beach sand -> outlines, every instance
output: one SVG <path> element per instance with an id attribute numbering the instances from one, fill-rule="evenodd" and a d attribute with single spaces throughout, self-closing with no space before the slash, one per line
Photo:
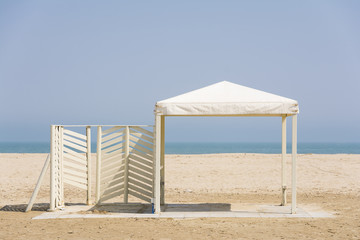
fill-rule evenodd
<path id="1" fill-rule="evenodd" d="M 27 213 L 12 211 L 18 209 L 17 205 L 28 203 L 47 154 L 0 154 L 0 209 L 0 239 L 167 239 L 356 239 L 360 239 L 360 155 L 346 154 L 323 155 L 313 154 L 299 154 L 297 167 L 298 179 L 298 206 L 304 205 L 318 207 L 334 215 L 334 218 L 224 218 L 172 219 L 71 219 L 31 220 L 33 216 L 41 215 L 42 211 L 34 211 Z M 281 200 L 280 183 L 281 156 L 277 154 L 211 154 L 207 155 L 166 155 L 165 197 L 167 203 L 234 203 L 279 204 Z M 84 191 L 65 186 L 65 202 L 85 202 L 85 195 Z M 36 203 L 49 203 L 49 172 L 37 197 Z M 287 186 L 291 187 L 291 155 L 287 159 Z M 288 203 L 292 199 L 288 190 Z M 95 167 L 95 154 L 93 160 L 93 172 Z"/>

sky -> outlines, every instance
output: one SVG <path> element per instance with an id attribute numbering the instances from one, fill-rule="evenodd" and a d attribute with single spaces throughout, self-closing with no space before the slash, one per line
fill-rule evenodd
<path id="1" fill-rule="evenodd" d="M 300 108 L 298 120 L 298 142 L 360 142 L 360 1 L 158 1 L 40 1 L 2 0 L 0 4 L 0 142 L 49 141 L 50 124 L 154 124 L 153 108 L 156 102 L 224 80 L 297 100 Z M 166 142 L 192 142 L 281 142 L 281 118 L 167 117 L 166 122 Z M 288 121 L 288 135 L 291 131 L 291 121 Z"/>

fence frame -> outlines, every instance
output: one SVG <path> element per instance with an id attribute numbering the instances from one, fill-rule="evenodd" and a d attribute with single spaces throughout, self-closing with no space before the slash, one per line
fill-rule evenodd
<path id="1" fill-rule="evenodd" d="M 154 198 L 154 174 L 155 170 L 154 166 L 155 158 L 154 152 L 155 146 L 155 125 L 51 125 L 50 128 L 50 205 L 50 211 L 54 211 L 63 208 L 65 205 L 64 192 L 64 171 L 64 155 L 63 157 L 64 149 L 64 128 L 76 128 L 78 127 L 85 128 L 85 136 L 86 149 L 85 153 L 86 161 L 86 187 L 87 197 L 86 202 L 87 206 L 92 204 L 91 179 L 91 127 L 97 127 L 97 144 L 96 153 L 97 157 L 96 164 L 95 199 L 94 204 L 100 204 L 101 192 L 101 188 L 100 184 L 101 178 L 102 154 L 102 127 L 121 127 L 125 128 L 125 173 L 124 184 L 126 187 L 124 193 L 124 203 L 128 203 L 128 194 L 132 195 L 129 191 L 128 174 L 129 168 L 130 145 L 136 146 L 138 144 L 131 141 L 130 138 L 130 128 L 151 128 L 153 131 L 148 131 L 147 135 L 149 135 L 152 140 L 150 144 L 154 145 L 150 149 L 152 160 L 151 198 Z M 147 144 L 151 140 L 147 140 Z"/>

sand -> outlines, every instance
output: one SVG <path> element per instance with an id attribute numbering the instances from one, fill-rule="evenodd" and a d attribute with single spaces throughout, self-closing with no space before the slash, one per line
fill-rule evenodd
<path id="1" fill-rule="evenodd" d="M 40 215 L 43 211 L 34 211 L 27 213 L 15 212 L 28 202 L 47 154 L 0 154 L 0 224 L 0 239 L 167 239 L 356 239 L 360 239 L 360 155 L 346 154 L 323 155 L 311 154 L 298 154 L 298 203 L 300 207 L 304 205 L 318 207 L 333 214 L 336 218 L 308 218 L 304 219 L 268 218 L 207 218 L 176 220 L 172 219 L 75 219 L 31 220 L 35 216 Z M 212 154 L 208 155 L 166 155 L 166 201 L 173 203 L 243 203 L 276 204 L 280 203 L 280 155 L 272 154 Z M 83 191 L 68 187 L 64 190 L 66 202 L 85 202 L 85 195 Z M 45 204 L 49 202 L 49 177 L 48 172 L 36 202 Z M 287 182 L 290 187 L 290 154 L 287 160 L 288 171 Z"/>

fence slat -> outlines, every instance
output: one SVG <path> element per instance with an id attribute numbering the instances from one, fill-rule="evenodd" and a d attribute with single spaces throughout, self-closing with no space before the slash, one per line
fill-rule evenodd
<path id="1" fill-rule="evenodd" d="M 122 149 L 118 149 L 120 150 L 117 150 L 111 153 L 106 153 L 102 152 L 101 155 L 102 153 L 101 157 L 104 159 L 108 159 L 114 156 L 119 155 L 123 155 L 123 153 Z"/>
<path id="2" fill-rule="evenodd" d="M 151 198 L 152 194 L 152 192 L 151 191 L 147 191 L 143 189 L 139 188 L 136 186 L 132 184 L 129 184 L 129 187 L 130 189 L 140 193 L 146 196 Z"/>
<path id="3" fill-rule="evenodd" d="M 102 192 L 102 195 L 106 195 L 110 194 L 115 191 L 119 190 L 123 190 L 124 186 L 123 184 L 119 184 L 121 185 L 117 185 L 110 188 L 104 189 L 106 190 Z"/>
<path id="4" fill-rule="evenodd" d="M 138 162 L 148 167 L 152 168 L 153 164 L 153 163 L 143 158 L 139 157 L 135 155 L 130 155 L 129 157 L 130 159 Z"/>
<path id="5" fill-rule="evenodd" d="M 130 131 L 131 136 L 146 140 L 147 141 L 151 143 L 153 142 L 153 138 L 141 133 L 131 130 Z"/>
<path id="6" fill-rule="evenodd" d="M 63 153 L 63 157 L 69 159 L 70 159 L 82 165 L 86 166 L 86 161 L 85 161 L 74 156 L 67 153 Z"/>
<path id="7" fill-rule="evenodd" d="M 107 154 L 111 154 L 115 151 L 121 151 L 119 152 L 123 151 L 123 144 L 119 144 L 114 146 L 113 146 L 106 149 L 102 149 L 102 155 L 105 156 Z"/>
<path id="8" fill-rule="evenodd" d="M 80 188 L 84 190 L 87 190 L 87 186 L 79 183 L 77 182 L 72 181 L 64 178 L 64 183 L 66 183 L 76 187 Z"/>
<path id="9" fill-rule="evenodd" d="M 65 174 L 69 174 L 74 175 L 80 177 L 87 178 L 87 174 L 85 173 L 84 173 L 77 171 L 72 170 L 68 168 L 64 168 L 63 170 Z"/>
<path id="10" fill-rule="evenodd" d="M 101 167 L 106 167 L 110 165 L 112 165 L 112 164 L 117 162 L 120 165 L 124 164 L 124 160 L 123 156 L 114 156 L 111 158 L 105 160 L 107 161 L 103 161 L 103 166 Z"/>
<path id="11" fill-rule="evenodd" d="M 148 135 L 151 136 L 153 136 L 153 132 L 152 132 L 141 127 L 133 126 L 135 127 L 130 127 L 133 129 Z"/>
<path id="12" fill-rule="evenodd" d="M 108 129 L 102 131 L 102 136 L 104 136 L 112 132 L 118 131 L 119 130 L 124 129 L 124 126 L 115 126 L 113 127 L 112 127 Z"/>
<path id="13" fill-rule="evenodd" d="M 64 175 L 64 179 L 65 179 L 73 181 L 80 183 L 82 183 L 86 185 L 87 185 L 87 181 L 86 177 L 85 179 L 83 178 L 71 175 Z"/>
<path id="14" fill-rule="evenodd" d="M 135 142 L 135 143 L 140 144 L 151 149 L 153 148 L 153 144 L 151 143 L 146 142 L 142 140 L 132 136 L 130 136 L 130 139 Z"/>
<path id="15" fill-rule="evenodd" d="M 113 171 L 113 170 L 117 170 L 120 171 L 124 169 L 124 165 L 114 164 L 110 165 L 109 165 L 101 169 L 101 174 L 106 174 L 106 175 Z"/>
<path id="16" fill-rule="evenodd" d="M 81 159 L 85 161 L 86 161 L 86 156 L 80 153 L 74 151 L 69 148 L 68 148 L 65 146 L 63 147 L 64 151 L 65 152 Z"/>
<path id="17" fill-rule="evenodd" d="M 104 183 L 101 184 L 103 188 L 107 189 L 120 184 L 124 181 L 124 180 L 123 176 L 122 178 L 115 179 L 111 181 Z"/>
<path id="18" fill-rule="evenodd" d="M 106 143 L 105 142 L 114 138 L 117 138 L 123 135 L 125 133 L 122 131 L 114 133 L 107 135 L 109 136 L 103 137 L 102 138 L 102 143 Z"/>
<path id="19" fill-rule="evenodd" d="M 78 150 L 85 153 L 87 150 L 86 148 L 75 144 L 70 142 L 66 140 L 65 141 L 64 139 L 63 144 Z"/>
<path id="20" fill-rule="evenodd" d="M 86 136 L 82 134 L 66 129 L 64 129 L 63 132 L 65 134 L 70 135 L 74 137 L 80 138 L 81 139 L 86 140 Z"/>
<path id="21" fill-rule="evenodd" d="M 152 154 L 152 150 L 146 148 L 141 146 L 138 144 L 131 142 L 129 142 L 129 146 L 133 149 L 137 149 L 137 150 L 148 154 Z"/>
<path id="22" fill-rule="evenodd" d="M 107 149 L 104 149 L 114 144 L 119 143 L 123 141 L 124 141 L 124 137 L 122 135 L 121 137 L 114 139 L 102 144 L 102 149 L 105 150 Z"/>
<path id="23" fill-rule="evenodd" d="M 147 154 L 137 151 L 139 150 L 133 149 L 131 151 L 132 156 L 134 154 L 135 154 L 143 158 L 152 162 L 153 162 L 153 158 L 152 155 Z"/>
<path id="24" fill-rule="evenodd" d="M 110 182 L 116 179 L 118 179 L 124 177 L 124 172 L 119 172 L 113 175 L 111 175 L 104 177 L 101 181 L 101 185 L 105 184 L 106 183 Z"/>
<path id="25" fill-rule="evenodd" d="M 115 168 L 108 170 L 105 172 L 103 173 L 107 173 L 105 174 L 111 176 L 117 173 L 121 173 L 119 172 L 124 171 L 124 166 L 119 167 L 121 168 Z"/>
<path id="26" fill-rule="evenodd" d="M 149 180 L 152 180 L 152 174 L 148 173 L 145 172 L 137 168 L 135 168 L 131 166 L 130 165 L 129 170 L 136 173 L 141 176 L 143 176 L 149 178 Z"/>
<path id="27" fill-rule="evenodd" d="M 122 189 L 120 190 L 112 193 L 112 194 L 105 196 L 101 196 L 100 201 L 101 202 L 103 202 L 115 197 L 120 196 L 124 193 L 124 189 Z"/>
<path id="28" fill-rule="evenodd" d="M 86 147 L 86 142 L 80 140 L 67 135 L 64 135 L 63 139 L 64 139 L 70 142 L 75 143 L 84 147 Z"/>
<path id="29" fill-rule="evenodd" d="M 132 178 L 140 183 L 147 184 L 151 186 L 152 186 L 152 180 L 145 178 L 143 176 L 136 174 L 137 173 L 133 171 L 130 175 Z"/>
<path id="30" fill-rule="evenodd" d="M 64 166 L 69 167 L 82 171 L 86 172 L 87 170 L 88 169 L 84 166 L 72 163 L 68 161 L 64 161 L 63 164 Z"/>
<path id="31" fill-rule="evenodd" d="M 144 165 L 140 164 L 135 161 L 131 161 L 131 164 L 130 165 L 134 167 L 138 168 L 143 171 L 148 173 L 152 173 L 153 169 L 151 168 L 149 168 Z"/>
<path id="32" fill-rule="evenodd" d="M 143 200 L 147 202 L 151 202 L 151 199 L 144 196 L 136 192 L 131 190 L 130 188 L 129 190 L 129 194 L 133 196 Z"/>
<path id="33" fill-rule="evenodd" d="M 135 185 L 139 187 L 143 188 L 147 190 L 152 191 L 152 187 L 145 184 L 134 179 L 133 176 L 135 174 L 130 174 L 129 177 L 130 175 L 129 182 L 130 182 Z M 147 179 L 146 181 L 148 181 Z M 151 182 L 150 184 L 152 184 Z"/>

